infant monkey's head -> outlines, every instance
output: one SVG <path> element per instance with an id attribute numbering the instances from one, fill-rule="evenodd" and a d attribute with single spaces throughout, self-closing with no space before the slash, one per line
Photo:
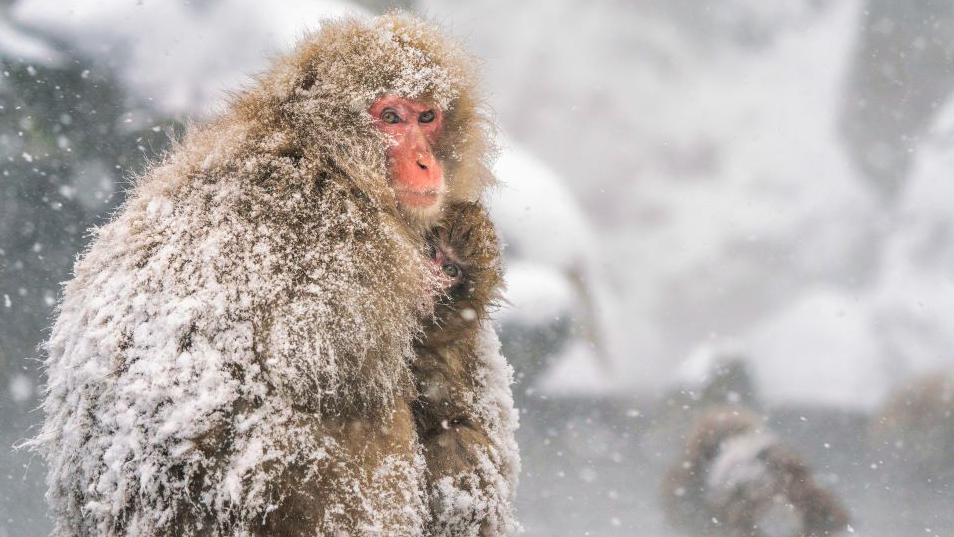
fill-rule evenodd
<path id="1" fill-rule="evenodd" d="M 435 316 L 439 324 L 453 323 L 456 317 L 468 322 L 483 318 L 498 298 L 502 279 L 499 258 L 499 246 L 494 228 L 487 215 L 479 205 L 471 203 L 460 203 L 449 207 L 440 224 L 431 230 L 428 237 L 429 253 L 436 272 L 442 282 L 443 294 L 438 298 Z"/>
<path id="2" fill-rule="evenodd" d="M 453 295 L 458 295 L 463 292 L 464 274 L 464 262 L 455 253 L 452 246 L 434 234 L 428 244 L 430 257 L 437 275 L 441 283 L 441 289 L 445 292 L 444 300 L 449 299 Z"/>

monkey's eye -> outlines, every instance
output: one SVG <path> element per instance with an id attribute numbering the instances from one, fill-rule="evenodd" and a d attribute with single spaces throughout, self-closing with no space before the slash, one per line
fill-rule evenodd
<path id="1" fill-rule="evenodd" d="M 441 268 L 443 273 L 448 277 L 452 279 L 457 279 L 460 275 L 460 268 L 455 264 L 451 263 L 443 264 Z"/>
<path id="2" fill-rule="evenodd" d="M 399 115 L 394 109 L 390 108 L 385 108 L 382 112 L 380 116 L 381 120 L 389 124 L 396 124 L 401 122 L 401 119 Z"/>
<path id="3" fill-rule="evenodd" d="M 431 109 L 420 114 L 418 119 L 420 123 L 431 123 L 435 118 L 435 112 Z"/>

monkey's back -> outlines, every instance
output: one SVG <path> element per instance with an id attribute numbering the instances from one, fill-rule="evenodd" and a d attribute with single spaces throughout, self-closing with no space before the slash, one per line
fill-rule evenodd
<path id="1" fill-rule="evenodd" d="M 253 534 L 297 484 L 316 481 L 331 467 L 350 467 L 319 486 L 337 488 L 336 494 L 315 498 L 327 515 L 329 530 L 358 523 L 366 530 L 420 527 L 423 508 L 418 483 L 423 472 L 414 433 L 388 410 L 406 402 L 411 385 L 408 369 L 412 336 L 417 333 L 426 271 L 414 244 L 395 230 L 386 213 L 373 210 L 333 176 L 318 182 L 279 160 L 241 171 L 227 165 L 183 179 L 171 163 L 152 170 L 114 220 L 98 231 L 93 244 L 77 263 L 47 345 L 49 393 L 44 406 L 48 417 L 37 441 L 50 463 L 49 497 L 54 509 L 57 535 L 190 535 L 216 528 L 221 535 Z M 369 443 L 380 437 L 383 451 L 367 460 L 351 461 L 360 452 L 350 445 L 353 435 Z M 347 426 L 353 421 L 378 427 L 359 435 Z M 398 481 L 401 487 L 370 485 Z"/>
<path id="2" fill-rule="evenodd" d="M 743 407 L 718 405 L 708 409 L 694 424 L 683 453 L 668 470 L 663 482 L 663 505 L 670 523 L 690 534 L 711 535 L 730 537 L 765 537 L 769 536 L 808 537 L 840 534 L 848 529 L 849 515 L 837 497 L 815 481 L 811 469 L 794 453 L 784 446 L 772 432 L 767 430 L 761 418 Z"/>

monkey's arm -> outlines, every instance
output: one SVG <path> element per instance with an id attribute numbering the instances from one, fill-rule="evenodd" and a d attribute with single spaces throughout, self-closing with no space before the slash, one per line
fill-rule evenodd
<path id="1" fill-rule="evenodd" d="M 227 421 L 196 440 L 196 448 L 203 453 L 206 464 L 190 475 L 195 483 L 224 483 L 225 497 L 218 500 L 224 506 L 210 505 L 199 489 L 174 506 L 175 519 L 166 532 L 149 534 L 156 537 L 246 535 L 252 537 L 311 537 L 317 535 L 348 535 L 354 537 L 368 537 L 384 535 L 419 535 L 427 516 L 428 508 L 424 500 L 424 466 L 417 441 L 411 408 L 407 401 L 400 401 L 384 416 L 347 416 L 327 417 L 303 414 L 290 415 L 287 419 L 265 420 L 248 428 L 239 426 L 246 420 Z M 240 402 L 231 417 L 260 415 L 269 410 Z M 215 517 L 218 509 L 226 509 L 231 516 Z"/>

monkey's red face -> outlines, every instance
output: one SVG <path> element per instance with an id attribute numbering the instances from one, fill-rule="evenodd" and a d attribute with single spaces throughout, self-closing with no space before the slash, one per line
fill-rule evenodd
<path id="1" fill-rule="evenodd" d="M 435 154 L 434 147 L 441 133 L 442 115 L 440 108 L 429 103 L 389 95 L 381 98 L 372 104 L 369 110 L 376 128 L 392 137 L 392 144 L 388 150 L 390 179 L 400 205 L 413 215 L 423 219 L 439 212 L 446 189 L 441 163 Z"/>

